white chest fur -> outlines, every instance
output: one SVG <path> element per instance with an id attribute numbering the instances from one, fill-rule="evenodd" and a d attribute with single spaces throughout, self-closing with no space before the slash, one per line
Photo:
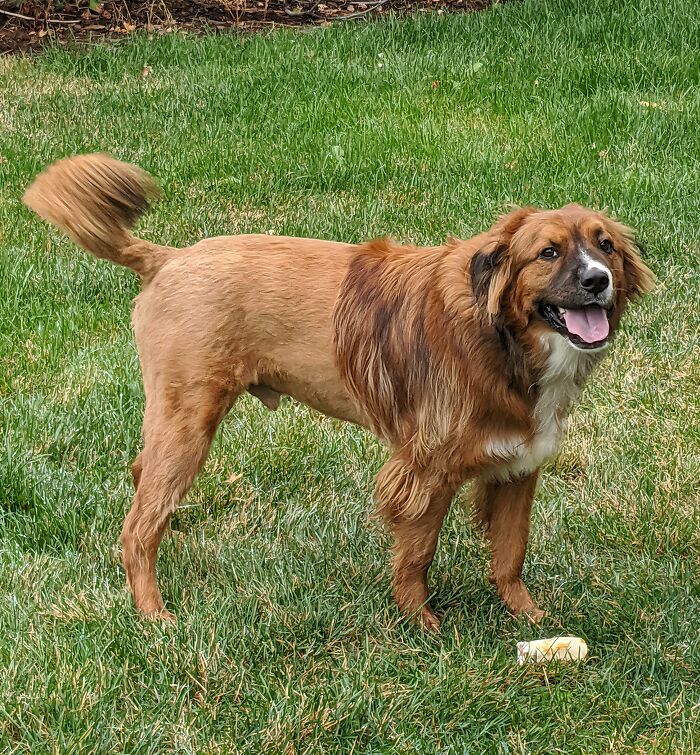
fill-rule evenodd
<path id="1" fill-rule="evenodd" d="M 535 431 L 531 438 L 514 437 L 489 441 L 485 450 L 495 461 L 490 477 L 504 481 L 534 472 L 549 458 L 557 453 L 566 431 L 568 412 L 580 391 L 582 373 L 587 373 L 592 366 L 594 355 L 576 348 L 559 335 L 553 333 L 543 337 L 543 345 L 549 353 L 546 372 L 538 384 L 539 395 L 534 411 Z"/>

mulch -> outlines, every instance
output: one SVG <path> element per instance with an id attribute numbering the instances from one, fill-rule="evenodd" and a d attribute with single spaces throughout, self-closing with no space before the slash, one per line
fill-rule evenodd
<path id="1" fill-rule="evenodd" d="M 37 50 L 48 43 L 67 45 L 77 42 L 99 41 L 101 37 L 122 37 L 139 30 L 154 34 L 171 33 L 175 31 L 202 33 L 235 29 L 252 31 L 281 26 L 302 26 L 323 25 L 355 19 L 380 16 L 388 12 L 458 12 L 482 10 L 500 0 L 368 0 L 361 2 L 350 0 L 105 0 L 65 0 L 0 0 L 0 54 Z"/>

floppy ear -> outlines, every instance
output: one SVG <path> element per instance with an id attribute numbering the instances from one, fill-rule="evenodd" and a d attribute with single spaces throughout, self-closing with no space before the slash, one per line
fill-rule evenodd
<path id="1" fill-rule="evenodd" d="M 627 282 L 627 294 L 629 299 L 634 300 L 652 291 L 655 286 L 655 275 L 651 270 L 643 261 L 639 253 L 641 250 L 639 243 L 631 244 L 625 253 L 624 264 L 625 274 Z"/>
<path id="2" fill-rule="evenodd" d="M 474 299 L 486 312 L 491 322 L 501 314 L 503 297 L 512 275 L 512 261 L 510 253 L 510 245 L 513 237 L 528 216 L 537 212 L 537 208 L 527 207 L 516 209 L 500 218 L 490 231 L 490 241 L 473 256 L 471 264 L 471 276 Z"/>
<path id="3" fill-rule="evenodd" d="M 629 300 L 635 300 L 653 290 L 655 283 L 655 275 L 641 258 L 642 247 L 634 238 L 634 233 L 632 229 L 616 221 L 609 221 L 613 224 L 615 232 L 623 239 L 623 248 L 622 248 L 626 295 Z"/>

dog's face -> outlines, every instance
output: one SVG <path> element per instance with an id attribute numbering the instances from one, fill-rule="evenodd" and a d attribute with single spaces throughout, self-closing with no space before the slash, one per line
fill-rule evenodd
<path id="1" fill-rule="evenodd" d="M 595 350 L 605 347 L 618 324 L 627 302 L 651 290 L 654 276 L 641 260 L 630 229 L 600 213 L 575 205 L 570 205 L 558 210 L 541 212 L 531 207 L 517 210 L 503 217 L 492 229 L 490 243 L 473 257 L 472 278 L 475 296 L 492 319 L 537 336 L 554 331 L 579 350 Z"/>

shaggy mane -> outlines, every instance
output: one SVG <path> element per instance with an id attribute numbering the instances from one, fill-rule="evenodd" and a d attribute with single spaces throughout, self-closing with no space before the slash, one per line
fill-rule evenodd
<path id="1" fill-rule="evenodd" d="M 387 440 L 395 442 L 410 429 L 415 400 L 422 392 L 436 362 L 435 321 L 439 314 L 439 302 L 435 301 L 435 279 L 438 267 L 445 253 L 442 249 L 417 250 L 410 247 L 393 246 L 388 240 L 378 240 L 363 246 L 351 262 L 340 292 L 334 315 L 334 326 L 339 369 L 351 392 L 367 412 L 375 425 L 375 431 Z"/>

